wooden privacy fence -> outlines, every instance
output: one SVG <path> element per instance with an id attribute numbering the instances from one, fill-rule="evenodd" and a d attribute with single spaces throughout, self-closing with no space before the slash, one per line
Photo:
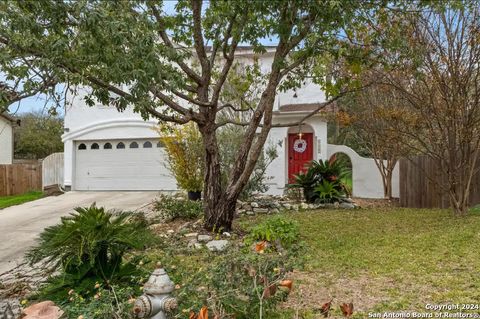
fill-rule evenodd
<path id="1" fill-rule="evenodd" d="M 6 196 L 22 194 L 34 190 L 42 190 L 42 173 L 41 164 L 37 163 L 38 164 L 22 164 L 0 165 L 0 196 Z"/>
<path id="2" fill-rule="evenodd" d="M 64 169 L 64 153 L 53 153 L 45 158 L 42 162 L 42 185 L 43 189 L 44 189 L 50 186 L 57 185 L 63 185 Z"/>
<path id="3" fill-rule="evenodd" d="M 408 159 L 401 159 L 399 163 L 400 165 L 399 192 L 399 202 L 401 207 L 422 208 L 449 208 L 450 206 L 448 195 L 440 189 L 439 183 L 433 181 L 441 181 L 441 185 L 447 185 L 447 175 L 443 174 L 434 160 L 425 156 L 419 156 Z M 476 174 L 473 178 L 470 190 L 470 206 L 480 203 L 480 174 Z M 434 180 L 428 179 L 434 177 Z"/>

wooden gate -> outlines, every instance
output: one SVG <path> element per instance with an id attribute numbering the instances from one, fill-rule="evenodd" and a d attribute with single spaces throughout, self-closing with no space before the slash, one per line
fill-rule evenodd
<path id="1" fill-rule="evenodd" d="M 42 190 L 42 173 L 41 164 L 22 164 L 0 165 L 0 196 L 18 195 L 31 191 L 39 190 L 38 191 Z"/>
<path id="2" fill-rule="evenodd" d="M 44 189 L 51 186 L 58 185 L 62 186 L 64 181 L 63 182 L 64 176 L 64 153 L 53 153 L 45 158 L 42 162 L 42 188 Z"/>

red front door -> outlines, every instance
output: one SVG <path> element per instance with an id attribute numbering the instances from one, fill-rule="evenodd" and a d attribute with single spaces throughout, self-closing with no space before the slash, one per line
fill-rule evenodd
<path id="1" fill-rule="evenodd" d="M 306 170 L 305 167 L 313 158 L 313 133 L 302 133 L 300 138 L 299 134 L 288 134 L 288 177 L 289 183 L 294 183 L 294 177 L 292 176 Z"/>

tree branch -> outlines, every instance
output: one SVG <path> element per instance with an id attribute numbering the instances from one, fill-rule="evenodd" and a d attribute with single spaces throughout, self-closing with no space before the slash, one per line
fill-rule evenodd
<path id="1" fill-rule="evenodd" d="M 149 1 L 147 4 L 154 16 L 156 20 L 158 27 L 158 32 L 164 44 L 173 49 L 176 49 L 168 36 L 164 27 L 165 22 L 160 13 L 154 4 Z M 202 83 L 201 77 L 190 68 L 187 64 L 182 61 L 175 61 L 177 64 L 188 77 L 198 84 Z"/>

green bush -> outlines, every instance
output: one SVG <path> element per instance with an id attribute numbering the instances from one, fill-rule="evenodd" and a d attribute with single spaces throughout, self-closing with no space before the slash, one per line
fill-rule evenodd
<path id="1" fill-rule="evenodd" d="M 283 218 L 285 217 L 277 216 L 279 217 L 270 218 L 255 226 L 251 229 L 250 233 L 247 238 L 247 242 L 262 240 L 273 242 L 279 241 L 282 246 L 288 247 L 298 241 L 299 234 L 299 230 L 298 225 L 295 221 Z"/>
<path id="2" fill-rule="evenodd" d="M 154 207 L 161 214 L 163 218 L 167 220 L 182 219 L 195 219 L 200 217 L 203 213 L 203 205 L 201 201 L 194 201 L 183 199 L 176 198 L 172 196 L 161 195 L 155 202 Z"/>
<path id="3" fill-rule="evenodd" d="M 182 252 L 177 250 L 166 254 L 160 258 L 173 282 L 179 286 L 175 292 L 179 305 L 175 318 L 187 318 L 190 310 L 198 313 L 202 306 L 207 306 L 211 317 L 245 319 L 260 318 L 260 311 L 264 318 L 273 318 L 277 311 L 277 305 L 288 297 L 288 291 L 278 287 L 279 282 L 287 278 L 288 273 L 301 266 L 303 251 L 300 245 L 293 245 L 281 253 L 271 250 L 260 255 L 249 247 L 241 248 L 232 244 L 225 252 L 214 254 L 204 250 Z M 275 286 L 275 293 L 268 297 L 263 295 L 265 289 L 270 286 Z"/>
<path id="4" fill-rule="evenodd" d="M 342 190 L 342 186 L 339 181 L 333 181 L 331 182 L 325 179 L 324 179 L 314 188 L 314 192 L 318 197 L 318 202 L 328 203 L 339 202 L 343 198 L 345 193 L 340 190 Z"/>
<path id="5" fill-rule="evenodd" d="M 345 162 L 334 157 L 328 161 L 319 160 L 311 162 L 306 172 L 302 172 L 295 176 L 295 183 L 290 186 L 293 187 L 298 187 L 303 189 L 304 197 L 307 202 L 312 203 L 327 203 L 340 200 L 348 195 L 348 191 L 342 181 L 349 174 L 349 170 Z"/>
<path id="6" fill-rule="evenodd" d="M 81 316 L 86 319 L 94 318 L 95 319 L 107 319 L 118 318 L 127 319 L 134 318 L 132 310 L 133 306 L 132 299 L 141 294 L 139 287 L 132 286 L 128 287 L 112 286 L 106 289 L 102 287 L 97 288 L 92 287 L 95 293 L 93 297 L 85 298 L 73 290 L 70 290 L 66 298 L 69 300 L 60 306 L 65 313 L 66 318 L 78 318 Z"/>
<path id="7" fill-rule="evenodd" d="M 222 187 L 225 188 L 232 169 L 235 163 L 237 154 L 239 150 L 244 142 L 243 138 L 246 129 L 244 127 L 234 126 L 224 126 L 218 130 L 217 137 L 220 151 L 221 161 L 220 160 L 222 175 Z M 256 193 L 263 193 L 269 190 L 269 186 L 267 184 L 271 177 L 267 176 L 266 171 L 269 165 L 278 157 L 277 144 L 269 143 L 265 147 L 265 152 L 262 152 L 248 181 L 242 190 L 239 199 L 246 200 L 252 197 Z"/>
<path id="8" fill-rule="evenodd" d="M 146 226 L 145 222 L 137 218 L 132 218 L 132 213 L 126 212 L 112 213 L 94 204 L 87 208 L 75 208 L 76 213 L 61 218 L 61 223 L 47 228 L 41 233 L 38 244 L 27 253 L 27 258 L 31 264 L 44 260 L 58 275 L 50 278 L 48 283 L 39 294 L 57 300 L 73 287 L 85 298 L 93 293 L 92 289 L 96 282 L 105 287 L 118 282 L 128 282 L 132 278 L 141 274 L 136 266 L 140 257 L 132 258 L 128 261 L 124 261 L 124 255 L 134 249 L 142 249 L 156 240 Z"/>

